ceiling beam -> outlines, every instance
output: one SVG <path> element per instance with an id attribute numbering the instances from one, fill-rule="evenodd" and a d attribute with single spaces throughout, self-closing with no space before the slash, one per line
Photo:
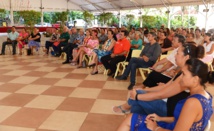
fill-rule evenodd
<path id="1" fill-rule="evenodd" d="M 68 2 L 79 7 L 84 11 L 86 10 L 82 8 L 83 7 L 69 0 L 67 0 Z"/>
<path id="2" fill-rule="evenodd" d="M 118 6 L 113 3 L 111 2 L 113 1 L 106 0 L 112 7 L 117 9 L 120 10 L 122 8 Z"/>
<path id="3" fill-rule="evenodd" d="M 89 0 L 84 0 L 96 8 L 98 11 L 103 12 L 105 9 L 104 8 L 100 6 L 95 4 L 95 3 L 90 2 Z M 100 11 L 100 9 L 101 9 L 101 10 Z"/>

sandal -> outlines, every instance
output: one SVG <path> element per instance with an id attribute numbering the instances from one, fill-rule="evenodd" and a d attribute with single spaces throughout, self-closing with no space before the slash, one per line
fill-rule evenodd
<path id="1" fill-rule="evenodd" d="M 113 110 L 114 113 L 121 114 L 122 113 L 123 114 L 127 114 L 131 112 L 128 110 L 126 110 L 122 109 L 122 105 L 119 106 L 113 106 L 112 110 Z M 115 108 L 117 108 L 121 111 L 119 112 L 115 111 Z"/>

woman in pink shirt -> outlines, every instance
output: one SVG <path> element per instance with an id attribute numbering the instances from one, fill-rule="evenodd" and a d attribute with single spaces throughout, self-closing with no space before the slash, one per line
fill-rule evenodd
<path id="1" fill-rule="evenodd" d="M 88 42 L 80 47 L 79 48 L 77 56 L 72 60 L 72 62 L 76 62 L 79 57 L 79 66 L 78 64 L 77 68 L 81 68 L 82 66 L 82 62 L 84 54 L 88 54 L 86 55 L 91 56 L 93 51 L 93 49 L 95 49 L 99 47 L 99 41 L 97 37 L 97 33 L 99 33 L 95 30 L 93 30 L 92 33 L 91 39 L 88 40 Z"/>
<path id="2" fill-rule="evenodd" d="M 22 55 L 22 48 L 25 47 L 23 46 L 27 44 L 25 40 L 27 40 L 28 36 L 28 33 L 27 33 L 25 28 L 23 28 L 20 33 L 18 38 L 17 39 L 19 51 L 19 55 Z"/>

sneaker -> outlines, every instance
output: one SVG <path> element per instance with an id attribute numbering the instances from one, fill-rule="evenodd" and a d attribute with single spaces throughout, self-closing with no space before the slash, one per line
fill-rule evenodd
<path id="1" fill-rule="evenodd" d="M 128 87 L 128 90 L 132 90 L 135 85 L 136 84 L 131 83 Z"/>
<path id="2" fill-rule="evenodd" d="M 119 80 L 127 80 L 127 77 L 122 75 L 121 76 L 117 76 L 116 79 Z"/>

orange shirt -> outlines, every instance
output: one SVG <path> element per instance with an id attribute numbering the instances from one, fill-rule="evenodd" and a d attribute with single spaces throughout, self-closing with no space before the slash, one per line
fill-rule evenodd
<path id="1" fill-rule="evenodd" d="M 121 53 L 125 51 L 129 52 L 131 45 L 128 39 L 124 38 L 125 39 L 119 40 L 117 41 L 114 46 L 113 54 L 115 54 L 116 55 Z M 127 55 L 126 53 L 125 56 Z"/>

